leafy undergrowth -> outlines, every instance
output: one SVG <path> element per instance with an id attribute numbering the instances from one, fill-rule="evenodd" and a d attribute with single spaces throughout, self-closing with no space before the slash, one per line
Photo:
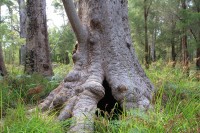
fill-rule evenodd
<path id="1" fill-rule="evenodd" d="M 181 132 L 190 133 L 196 133 L 200 132 L 200 87 L 198 79 L 193 73 L 188 77 L 179 67 L 173 68 L 161 62 L 158 62 L 151 65 L 149 70 L 145 70 L 155 87 L 157 89 L 152 102 L 154 108 L 147 112 L 143 112 L 139 110 L 132 110 L 119 116 L 119 118 L 114 120 L 107 114 L 102 117 L 96 117 L 95 122 L 95 133 L 151 133 L 170 132 L 177 133 Z M 10 76 L 0 81 L 1 97 L 1 117 L 4 117 L 2 126 L 0 121 L 1 130 L 6 133 L 20 133 L 18 132 L 30 133 L 35 132 L 40 133 L 52 133 L 67 132 L 70 121 L 60 122 L 54 121 L 54 116 L 44 116 L 38 111 L 30 115 L 26 113 L 30 105 L 31 106 L 37 104 L 38 100 L 44 98 L 52 89 L 56 87 L 70 69 L 70 64 L 69 66 L 58 64 L 54 69 L 55 76 L 50 79 L 43 78 L 42 76 L 36 75 L 29 76 L 25 75 L 20 76 L 18 71 L 14 73 L 19 74 Z M 41 87 L 43 88 L 41 93 L 31 95 L 27 96 L 30 89 L 36 89 Z"/>

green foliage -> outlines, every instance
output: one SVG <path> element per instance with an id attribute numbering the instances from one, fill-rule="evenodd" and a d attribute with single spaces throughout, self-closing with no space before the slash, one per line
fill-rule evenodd
<path id="1" fill-rule="evenodd" d="M 54 0 L 52 3 L 52 4 L 55 8 L 55 10 L 63 10 L 63 6 L 62 5 L 61 0 Z"/>
<path id="2" fill-rule="evenodd" d="M 183 34 L 183 29 L 187 30 L 186 31 L 187 37 L 187 44 L 188 44 L 187 48 L 189 53 L 190 59 L 194 58 L 196 51 L 197 47 L 200 47 L 200 41 L 199 34 L 200 30 L 199 21 L 200 23 L 199 2 L 197 1 L 190 1 L 186 0 L 186 5 L 187 5 L 186 9 L 182 9 L 180 1 L 162 0 L 147 0 L 147 4 L 149 7 L 147 20 L 149 49 L 150 47 L 151 49 L 153 41 L 155 45 L 156 57 L 158 59 L 169 60 L 171 57 L 171 46 L 173 45 L 175 48 L 176 60 L 181 59 L 181 38 Z M 129 18 L 131 29 L 131 34 L 133 38 L 134 43 L 134 47 L 140 61 L 144 59 L 144 20 L 144 1 L 138 0 L 129 0 Z M 156 36 L 153 40 L 153 35 Z"/>
<path id="3" fill-rule="evenodd" d="M 9 14 L 5 14 L 1 16 L 0 29 L 0 40 L 1 46 L 3 50 L 4 61 L 9 64 L 18 64 L 19 62 L 19 49 L 21 45 L 25 44 L 25 39 L 21 39 L 19 36 L 19 33 L 15 30 L 13 29 L 17 29 L 18 21 L 18 17 L 15 11 L 14 13 L 13 11 L 16 4 L 16 1 L 4 0 L 2 4 L 7 6 L 7 10 L 9 10 Z M 14 27 L 16 28 L 13 28 Z"/>
<path id="4" fill-rule="evenodd" d="M 65 65 L 61 63 L 56 63 L 58 64 L 54 64 L 54 76 L 52 77 L 53 81 L 54 79 L 59 80 L 61 80 L 66 76 L 73 66 L 72 64 L 66 65 Z M 71 60 L 70 62 L 72 62 Z"/>
<path id="5" fill-rule="evenodd" d="M 49 41 L 51 49 L 52 49 L 51 52 L 52 57 L 53 61 L 60 61 L 66 57 L 66 52 L 68 52 L 69 57 L 72 52 L 75 45 L 75 37 L 73 32 L 70 26 L 68 24 L 67 26 L 63 26 L 60 30 L 55 28 L 51 29 L 49 33 Z"/>
<path id="6" fill-rule="evenodd" d="M 11 0 L 1 0 L 0 2 L 0 6 L 3 5 L 7 5 L 9 7 L 14 5 L 13 1 Z"/>

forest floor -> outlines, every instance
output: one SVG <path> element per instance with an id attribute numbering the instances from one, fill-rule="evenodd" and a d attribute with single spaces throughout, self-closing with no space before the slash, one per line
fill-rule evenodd
<path id="1" fill-rule="evenodd" d="M 154 85 L 156 90 L 152 103 L 154 108 L 145 113 L 138 110 L 131 110 L 118 116 L 118 119 L 113 119 L 110 117 L 116 114 L 109 114 L 105 113 L 104 117 L 95 117 L 95 133 L 141 133 L 162 133 L 166 132 L 173 133 L 177 133 L 181 132 L 186 133 L 200 133 L 200 77 L 193 68 L 187 76 L 181 68 L 181 64 L 177 64 L 175 68 L 172 68 L 169 64 L 159 61 L 152 64 L 148 70 L 145 70 L 148 76 Z M 23 75 L 23 68 L 20 66 L 7 65 L 10 75 L 4 79 L 0 77 L 0 107 L 1 119 L 0 124 L 1 132 L 8 133 L 56 133 L 62 133 L 66 132 L 70 124 L 70 119 L 63 122 L 59 122 L 55 120 L 56 113 L 52 113 L 49 115 L 41 114 L 39 110 L 31 114 L 28 113 L 27 110 L 37 105 L 39 101 L 47 96 L 52 89 L 56 88 L 56 87 L 69 71 L 73 67 L 70 65 L 56 64 L 58 65 L 54 65 L 54 77 L 48 79 L 36 74 L 31 75 Z"/>

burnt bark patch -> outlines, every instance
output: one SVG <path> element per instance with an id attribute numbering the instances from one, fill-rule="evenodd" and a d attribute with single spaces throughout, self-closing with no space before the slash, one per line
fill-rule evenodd
<path id="1" fill-rule="evenodd" d="M 90 22 L 90 26 L 92 29 L 96 29 L 102 32 L 103 28 L 101 22 L 102 21 L 98 18 L 93 18 L 93 20 L 92 18 Z"/>
<path id="2" fill-rule="evenodd" d="M 0 65 L 0 76 L 4 76 L 3 71 L 3 70 Z"/>
<path id="3" fill-rule="evenodd" d="M 27 72 L 27 74 L 33 73 L 35 70 L 34 64 L 35 62 L 35 52 L 32 50 L 28 51 L 27 51 L 25 63 L 25 72 Z"/>
<path id="4" fill-rule="evenodd" d="M 111 119 L 115 119 L 119 116 L 118 115 L 122 114 L 122 109 L 118 102 L 117 101 L 113 96 L 112 93 L 111 88 L 106 80 L 103 81 L 103 86 L 105 89 L 105 94 L 103 98 L 98 102 L 97 107 L 99 110 L 100 108 L 100 113 L 98 112 L 96 112 L 97 117 L 99 115 L 104 117 L 107 114 L 109 114 L 111 118 Z"/>

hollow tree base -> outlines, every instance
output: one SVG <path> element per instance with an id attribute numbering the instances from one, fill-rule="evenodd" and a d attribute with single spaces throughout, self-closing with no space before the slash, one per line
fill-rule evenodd
<path id="1" fill-rule="evenodd" d="M 103 103 L 115 103 L 114 98 L 124 110 L 129 110 L 135 108 L 139 108 L 145 110 L 150 107 L 150 102 L 152 97 L 153 87 L 139 63 L 134 51 L 130 34 L 130 29 L 128 23 L 128 15 L 127 0 L 113 1 L 103 0 L 99 1 L 89 0 L 81 0 L 79 3 L 79 16 L 85 28 L 84 29 L 86 34 L 85 39 L 80 35 L 82 39 L 78 38 L 79 42 L 73 55 L 74 66 L 73 70 L 69 73 L 61 84 L 54 90 L 48 96 L 39 106 L 42 111 L 51 110 L 60 105 L 63 107 L 58 117 L 59 120 L 64 120 L 71 117 L 75 119 L 75 122 L 71 125 L 70 132 L 85 132 L 94 130 L 94 118 L 97 107 L 104 108 Z M 112 93 L 113 99 L 110 97 Z M 104 97 L 105 95 L 105 99 L 101 99 Z"/>

